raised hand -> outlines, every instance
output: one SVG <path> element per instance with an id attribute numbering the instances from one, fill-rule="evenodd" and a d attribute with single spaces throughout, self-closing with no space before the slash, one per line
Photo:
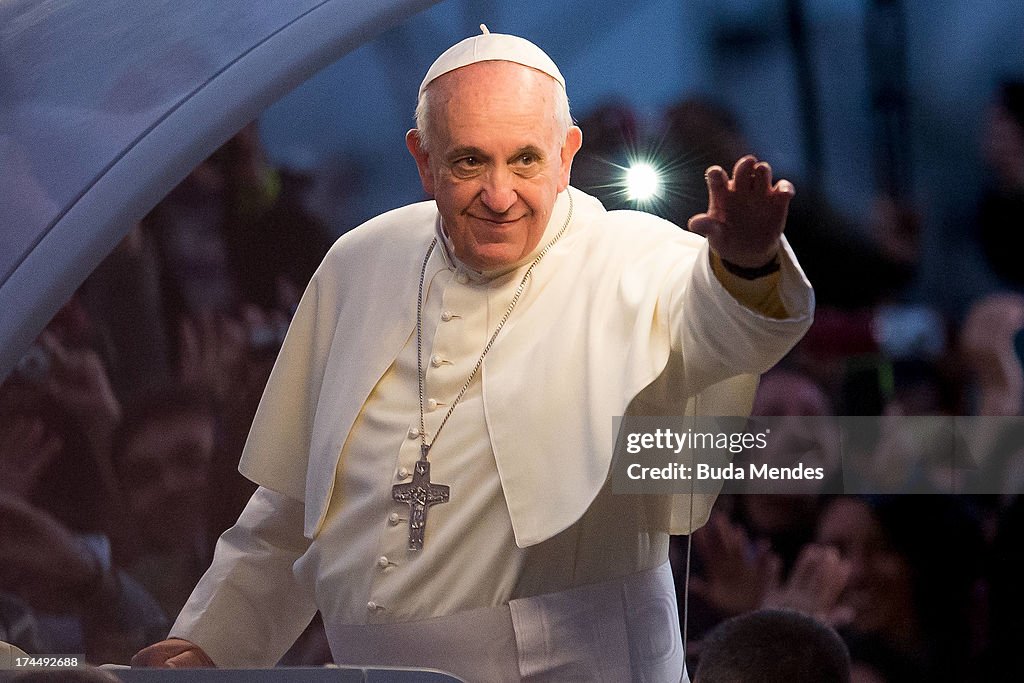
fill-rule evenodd
<path id="1" fill-rule="evenodd" d="M 774 582 L 765 595 L 763 608 L 796 610 L 834 627 L 840 627 L 852 621 L 853 613 L 849 607 L 840 603 L 840 597 L 848 582 L 852 571 L 852 565 L 841 557 L 838 551 L 833 547 L 815 544 L 809 544 L 801 550 L 793 569 L 784 584 Z"/>
<path id="2" fill-rule="evenodd" d="M 207 391 L 221 405 L 232 399 L 237 392 L 237 384 L 244 375 L 243 369 L 247 359 L 248 349 L 245 326 L 241 322 L 225 316 L 204 314 L 193 318 L 184 318 L 180 324 L 180 346 L 179 379 L 184 385 L 197 386 Z"/>
<path id="3" fill-rule="evenodd" d="M 782 562 L 771 550 L 767 541 L 753 544 L 743 528 L 730 522 L 725 515 L 717 512 L 712 515 L 708 524 L 693 535 L 693 546 L 704 567 L 704 576 L 690 576 L 690 591 L 723 614 L 731 616 L 757 609 L 771 587 L 777 584 Z"/>
<path id="4" fill-rule="evenodd" d="M 48 353 L 51 361 L 49 374 L 44 385 L 45 390 L 52 401 L 83 422 L 90 436 L 97 434 L 108 435 L 113 432 L 121 419 L 122 407 L 113 390 L 104 363 L 96 352 L 89 348 L 65 345 L 56 335 L 45 330 L 39 337 L 39 343 Z"/>
<path id="5" fill-rule="evenodd" d="M 48 514 L 15 497 L 0 493 L 0 585 L 21 597 L 34 607 L 43 611 L 65 613 L 80 609 L 85 599 L 95 592 L 102 578 L 102 570 L 97 559 L 64 525 Z"/>
<path id="6" fill-rule="evenodd" d="M 963 325 L 960 340 L 960 347 L 967 366 L 978 385 L 979 397 L 976 415 L 1012 416 L 1024 414 L 1024 402 L 1020 399 L 1024 392 L 1024 371 L 1014 346 L 1015 337 L 1024 327 L 1024 296 L 1014 293 L 996 293 L 973 304 Z"/>
<path id="7" fill-rule="evenodd" d="M 705 174 L 709 192 L 709 207 L 707 212 L 693 216 L 688 223 L 689 230 L 706 236 L 712 249 L 723 259 L 741 268 L 759 268 L 771 262 L 777 255 L 790 201 L 796 192 L 793 186 L 788 180 L 780 180 L 773 185 L 771 166 L 749 154 L 735 163 L 732 179 L 720 166 L 711 166 Z"/>

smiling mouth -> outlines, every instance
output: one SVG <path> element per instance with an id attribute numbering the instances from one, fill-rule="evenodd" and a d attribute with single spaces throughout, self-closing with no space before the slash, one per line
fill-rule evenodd
<path id="1" fill-rule="evenodd" d="M 499 219 L 495 219 L 472 215 L 470 216 L 476 220 L 493 225 L 500 226 L 507 225 L 518 222 L 520 218 L 509 219 L 505 218 Z"/>

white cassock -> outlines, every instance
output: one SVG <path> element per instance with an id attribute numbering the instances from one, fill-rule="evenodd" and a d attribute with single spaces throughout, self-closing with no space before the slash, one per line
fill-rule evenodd
<path id="1" fill-rule="evenodd" d="M 573 204 L 569 228 L 540 263 L 483 365 L 430 451 L 431 480 L 450 487 L 450 502 L 430 507 L 423 550 L 407 550 L 409 506 L 393 501 L 390 488 L 409 479 L 420 450 L 415 324 L 419 272 L 432 239 L 439 238 L 425 269 L 423 315 L 424 404 L 428 443 L 469 375 L 533 258 L 505 272 L 480 274 L 466 269 L 447 250 L 434 202 L 417 203 L 379 216 L 339 239 L 306 290 L 262 399 L 239 469 L 260 487 L 236 524 L 219 541 L 214 560 L 170 632 L 201 645 L 219 666 L 273 666 L 319 608 L 337 663 L 427 666 L 451 671 L 469 680 L 679 680 L 684 673 L 674 588 L 667 562 L 669 533 L 686 533 L 706 522 L 714 496 L 611 495 L 608 477 L 614 442 L 613 415 L 747 414 L 758 375 L 779 360 L 805 332 L 811 321 L 814 293 L 785 243 L 778 292 L 790 318 L 770 319 L 736 302 L 712 273 L 706 240 L 646 213 L 604 210 L 598 201 L 572 188 L 558 196 L 542 245 L 554 238 Z"/>

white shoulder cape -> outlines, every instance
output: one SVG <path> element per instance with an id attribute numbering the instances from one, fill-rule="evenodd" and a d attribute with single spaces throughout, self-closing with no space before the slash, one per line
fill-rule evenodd
<path id="1" fill-rule="evenodd" d="M 705 239 L 648 214 L 624 211 L 608 212 L 594 199 L 572 188 L 575 207 L 571 226 L 536 269 L 521 301 L 485 360 L 481 373 L 486 423 L 518 546 L 527 547 L 550 538 L 578 520 L 608 479 L 614 443 L 612 417 L 626 414 L 682 415 L 699 391 L 698 411 L 707 415 L 748 415 L 758 375 L 777 362 L 808 329 L 813 309 L 813 292 L 786 244 L 780 293 L 791 318 L 769 319 L 741 306 L 724 290 L 711 272 Z M 305 503 L 304 535 L 314 538 L 326 515 L 341 449 L 367 397 L 414 331 L 419 268 L 434 233 L 437 210 L 432 200 L 384 213 L 341 237 L 329 252 L 304 293 L 258 409 L 238 469 L 253 482 Z M 706 522 L 714 496 L 680 496 L 675 496 L 671 533 L 686 533 Z"/>

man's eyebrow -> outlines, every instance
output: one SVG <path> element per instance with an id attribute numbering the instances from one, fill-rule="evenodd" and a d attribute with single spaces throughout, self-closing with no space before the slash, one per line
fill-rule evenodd
<path id="1" fill-rule="evenodd" d="M 542 150 L 534 145 L 527 145 L 518 149 L 509 157 L 509 161 L 512 161 L 522 156 L 527 154 L 543 159 L 545 155 Z"/>
<path id="2" fill-rule="evenodd" d="M 483 159 L 489 159 L 488 155 L 479 148 L 471 146 L 461 146 L 453 149 L 446 154 L 446 158 L 449 160 L 455 160 L 464 157 L 471 156 Z"/>

